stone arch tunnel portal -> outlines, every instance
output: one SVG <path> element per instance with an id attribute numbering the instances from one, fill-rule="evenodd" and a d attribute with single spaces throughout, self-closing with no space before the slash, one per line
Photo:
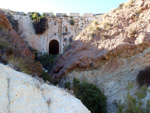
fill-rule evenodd
<path id="1" fill-rule="evenodd" d="M 59 54 L 59 42 L 56 40 L 51 40 L 49 44 L 49 54 L 55 54 L 53 55 Z"/>

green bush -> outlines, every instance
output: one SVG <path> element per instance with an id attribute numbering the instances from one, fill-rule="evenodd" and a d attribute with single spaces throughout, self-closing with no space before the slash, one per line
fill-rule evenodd
<path id="1" fill-rule="evenodd" d="M 52 55 L 54 54 L 48 55 L 50 54 L 44 54 L 35 52 L 35 57 L 36 61 L 40 61 L 40 62 L 44 68 L 45 69 L 49 71 L 47 72 L 50 72 L 54 65 L 57 58 L 57 55 Z"/>
<path id="2" fill-rule="evenodd" d="M 57 58 L 57 55 L 53 55 L 45 54 L 41 56 L 40 55 L 39 60 L 45 69 L 49 71 L 53 68 L 55 59 Z"/>
<path id="3" fill-rule="evenodd" d="M 73 19 L 69 20 L 70 25 L 74 25 L 75 23 Z"/>
<path id="4" fill-rule="evenodd" d="M 65 86 L 65 88 L 70 90 L 70 84 L 71 86 L 70 82 L 66 82 L 64 88 Z"/>
<path id="5" fill-rule="evenodd" d="M 48 82 L 52 83 L 51 75 L 50 77 L 47 72 L 43 71 L 42 70 L 42 75 L 39 77 L 43 78 L 44 81 L 50 81 Z"/>
<path id="6" fill-rule="evenodd" d="M 87 108 L 93 113 L 106 113 L 106 97 L 104 95 L 96 85 L 89 83 L 85 82 L 81 83 L 80 82 L 78 79 L 74 78 L 73 83 L 73 85 L 71 89 L 75 92 L 74 93 L 78 99 L 80 99 Z M 67 83 L 67 85 L 66 83 L 67 87 L 71 85 Z"/>
<path id="7" fill-rule="evenodd" d="M 63 14 L 63 17 L 68 17 L 68 15 L 67 14 Z"/>
<path id="8" fill-rule="evenodd" d="M 33 23 L 33 27 L 35 31 L 36 34 L 42 34 L 47 30 L 48 26 L 47 20 L 45 16 L 43 14 L 42 16 L 38 13 L 34 13 L 36 12 L 32 13 L 31 12 L 30 18 L 32 19 Z"/>

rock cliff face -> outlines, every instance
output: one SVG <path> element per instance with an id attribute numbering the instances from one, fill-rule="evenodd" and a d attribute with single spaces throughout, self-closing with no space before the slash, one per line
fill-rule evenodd
<path id="1" fill-rule="evenodd" d="M 101 20 L 97 20 L 97 22 L 93 22 L 90 26 L 83 31 L 79 36 L 74 39 L 75 41 L 72 45 L 71 49 L 63 55 L 63 56 L 58 62 L 54 69 L 52 71 L 56 78 L 60 76 L 66 75 L 68 72 L 76 68 L 96 68 L 101 66 L 107 62 L 119 56 L 121 58 L 125 58 L 130 57 L 137 54 L 141 52 L 145 49 L 149 47 L 150 43 L 150 38 L 149 34 L 150 30 L 150 18 L 149 13 L 150 15 L 149 7 L 150 9 L 150 4 L 148 0 L 143 1 L 141 0 L 137 0 L 131 4 L 127 3 L 125 4 L 126 7 L 121 8 L 116 10 L 111 11 L 110 13 L 106 14 L 101 17 Z M 127 4 L 131 6 L 126 6 L 126 4 Z"/>
<path id="2" fill-rule="evenodd" d="M 136 78 L 139 71 L 145 68 L 150 65 L 150 22 L 150 0 L 131 0 L 124 4 L 120 5 L 118 9 L 113 10 L 109 13 L 102 16 L 100 20 L 95 21 L 88 27 L 78 36 L 73 40 L 75 40 L 72 45 L 71 49 L 66 52 L 58 61 L 56 65 L 50 73 L 55 80 L 59 80 L 65 77 L 67 80 L 71 81 L 75 76 L 81 80 L 87 80 L 92 83 L 94 83 L 102 89 L 108 98 L 108 113 L 115 113 L 115 105 L 114 103 L 116 100 L 123 99 L 124 95 L 126 95 L 127 91 L 128 82 L 132 82 L 134 85 L 134 91 L 137 87 Z"/>
<path id="3" fill-rule="evenodd" d="M 32 55 L 29 49 L 28 50 L 27 44 L 26 46 L 24 42 L 16 32 L 16 31 L 13 30 L 11 25 L 8 20 L 5 14 L 1 11 L 0 12 L 0 25 L 1 25 L 10 31 L 10 34 L 12 38 L 13 36 L 12 43 L 15 43 L 17 48 L 20 48 L 22 52 L 22 55 L 32 57 Z"/>
<path id="4" fill-rule="evenodd" d="M 90 113 L 90 111 L 82 104 L 80 100 L 77 99 L 68 93 L 64 90 L 48 84 L 39 82 L 36 78 L 32 78 L 31 76 L 15 71 L 7 66 L 0 64 L 0 113 L 7 113 L 11 112 L 12 113 Z"/>

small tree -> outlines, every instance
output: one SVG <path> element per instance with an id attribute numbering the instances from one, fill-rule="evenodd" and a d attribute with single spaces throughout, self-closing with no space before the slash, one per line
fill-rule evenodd
<path id="1" fill-rule="evenodd" d="M 69 21 L 70 25 L 74 25 L 74 23 L 75 23 L 73 19 L 72 19 L 70 20 Z"/>
<path id="2" fill-rule="evenodd" d="M 48 26 L 47 20 L 45 16 L 46 15 L 42 15 L 42 16 L 38 13 L 35 12 L 31 14 L 30 17 L 33 21 L 33 27 L 35 31 L 36 34 L 43 34 L 46 30 Z"/>

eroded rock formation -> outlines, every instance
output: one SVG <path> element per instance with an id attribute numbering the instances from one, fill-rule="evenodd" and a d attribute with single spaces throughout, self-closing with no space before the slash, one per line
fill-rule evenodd
<path id="1" fill-rule="evenodd" d="M 65 53 L 61 59 L 58 62 L 54 68 L 51 73 L 57 78 L 58 76 L 58 78 L 65 75 L 74 69 L 78 68 L 82 68 L 86 69 L 90 68 L 94 69 L 100 67 L 104 64 L 111 60 L 115 59 L 117 57 L 123 58 L 127 58 L 142 52 L 149 47 L 150 43 L 150 38 L 149 34 L 150 30 L 150 24 L 149 26 L 150 20 L 150 14 L 149 7 L 150 9 L 150 4 L 148 0 L 143 1 L 141 0 L 136 0 L 136 2 L 131 3 L 127 8 L 127 6 L 120 9 L 114 10 L 109 13 L 102 16 L 101 20 L 97 20 L 97 22 L 94 22 L 87 28 L 77 37 L 73 40 L 75 40 L 72 45 L 71 49 Z"/>
<path id="2" fill-rule="evenodd" d="M 136 83 L 136 78 L 140 70 L 145 68 L 150 65 L 150 22 L 150 0 L 130 0 L 130 1 L 122 5 L 117 9 L 113 10 L 109 13 L 102 16 L 100 20 L 95 21 L 81 33 L 75 38 L 71 48 L 59 59 L 56 65 L 50 73 L 54 77 L 52 78 L 58 81 L 63 78 L 70 81 L 75 77 L 79 78 L 81 81 L 87 80 L 92 83 L 96 84 L 105 94 L 108 98 L 108 113 L 116 113 L 115 106 L 115 102 L 120 99 L 124 100 L 124 96 L 128 92 L 127 88 L 128 82 L 132 82 L 134 85 L 133 91 L 138 87 L 137 81 Z"/>

